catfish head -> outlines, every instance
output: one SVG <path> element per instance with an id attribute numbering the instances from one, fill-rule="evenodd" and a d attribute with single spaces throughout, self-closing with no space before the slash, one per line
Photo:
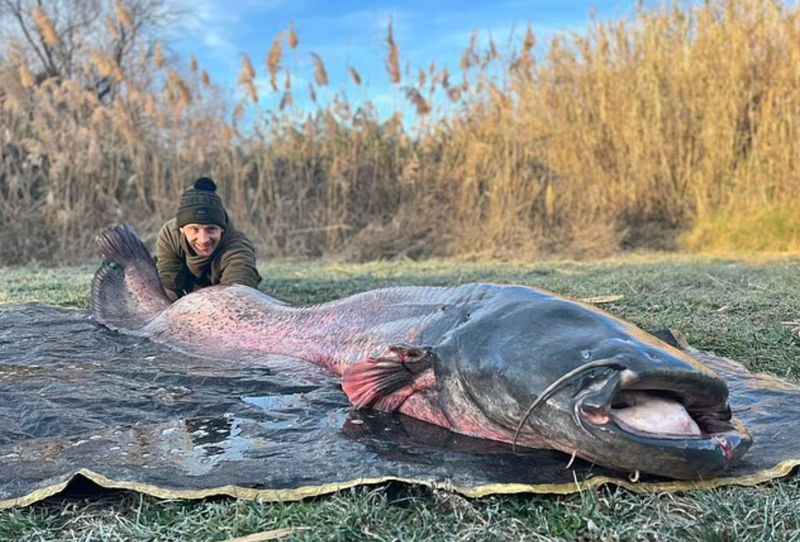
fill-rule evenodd
<path id="1" fill-rule="evenodd" d="M 516 291 L 507 301 L 488 304 L 469 316 L 469 321 L 453 332 L 437 358 L 438 403 L 454 426 L 466 421 L 457 431 L 511 442 L 515 446 L 555 448 L 604 466 L 635 473 L 643 472 L 681 479 L 696 479 L 719 475 L 737 462 L 753 442 L 743 426 L 731 418 L 726 383 L 696 360 L 639 329 L 594 307 L 524 288 L 508 288 Z"/>
<path id="2" fill-rule="evenodd" d="M 435 347 L 394 346 L 380 356 L 354 365 L 343 374 L 343 388 L 355 406 L 402 413 L 440 425 L 458 433 L 533 448 L 554 448 L 607 467 L 635 473 L 647 473 L 682 479 L 697 479 L 719 475 L 737 462 L 748 449 L 752 440 L 743 426 L 731 418 L 726 383 L 699 362 L 641 330 L 594 307 L 525 287 L 503 287 L 498 295 L 484 298 L 461 317 L 457 326 L 448 324 Z"/>

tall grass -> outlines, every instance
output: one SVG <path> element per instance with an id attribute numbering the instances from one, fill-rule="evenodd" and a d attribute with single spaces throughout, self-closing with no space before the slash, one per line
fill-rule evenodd
<path id="1" fill-rule="evenodd" d="M 771 216 L 758 210 L 800 204 L 800 186 L 795 173 L 800 151 L 800 11 L 775 0 L 714 0 L 695 6 L 677 3 L 667 9 L 641 10 L 627 20 L 591 23 L 582 35 L 556 37 L 547 47 L 536 47 L 532 29 L 503 48 L 474 39 L 465 50 L 458 70 L 432 66 L 401 72 L 402 48 L 387 31 L 387 77 L 415 108 L 418 119 L 411 130 L 398 115 L 381 121 L 371 103 L 350 102 L 340 88 L 333 100 L 310 111 L 296 108 L 290 57 L 307 54 L 313 68 L 309 93 L 313 100 L 329 80 L 322 51 L 303 51 L 302 34 L 293 27 L 277 36 L 263 63 L 274 97 L 260 96 L 254 80 L 260 67 L 245 56 L 239 82 L 245 97 L 239 104 L 227 104 L 195 60 L 186 71 L 157 51 L 125 70 L 110 59 L 87 50 L 83 70 L 112 77 L 120 89 L 113 100 L 102 100 L 78 78 L 36 80 L 34 67 L 18 55 L 0 58 L 0 263 L 77 261 L 91 254 L 93 233 L 108 222 L 131 221 L 147 239 L 174 213 L 179 194 L 195 175 L 215 175 L 235 223 L 253 236 L 262 256 L 335 256 L 353 259 L 446 256 L 499 256 L 523 259 L 554 253 L 570 256 L 605 255 L 626 247 L 673 248 L 684 238 L 696 249 L 721 248 L 744 217 Z M 797 247 L 800 237 L 796 227 L 754 227 L 768 238 L 759 249 Z M 41 32 L 55 32 L 45 8 L 38 8 L 35 21 Z M 353 86 L 362 83 L 356 66 L 349 68 Z"/>

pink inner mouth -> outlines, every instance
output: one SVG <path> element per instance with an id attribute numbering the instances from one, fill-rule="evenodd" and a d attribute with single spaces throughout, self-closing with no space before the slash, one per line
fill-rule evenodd
<path id="1" fill-rule="evenodd" d="M 625 396 L 626 402 L 625 406 L 611 408 L 607 411 L 596 411 L 582 410 L 583 418 L 596 425 L 606 425 L 613 419 L 618 425 L 627 431 L 644 436 L 671 437 L 677 438 L 696 437 L 701 436 L 703 432 L 682 404 L 678 401 L 647 392 L 627 392 Z"/>

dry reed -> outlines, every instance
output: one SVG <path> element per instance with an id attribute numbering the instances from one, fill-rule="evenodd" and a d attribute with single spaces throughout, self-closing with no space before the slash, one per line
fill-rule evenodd
<path id="1" fill-rule="evenodd" d="M 392 83 L 397 84 L 401 83 L 401 75 L 399 53 L 399 49 L 393 34 L 393 24 L 390 19 L 387 29 L 387 34 L 386 41 L 388 49 L 388 55 L 386 63 L 387 69 Z"/>
<path id="2" fill-rule="evenodd" d="M 115 2 L 115 11 L 117 18 L 124 27 L 129 31 L 133 29 L 135 25 L 134 17 L 130 10 L 120 1 Z"/>
<path id="3" fill-rule="evenodd" d="M 275 39 L 271 48 L 268 54 L 266 63 L 270 77 L 272 89 L 278 91 L 277 78 L 278 71 L 280 71 L 283 54 L 282 44 L 284 39 L 284 34 L 280 33 Z"/>
<path id="4" fill-rule="evenodd" d="M 319 86 L 327 86 L 329 83 L 327 72 L 323 60 L 315 53 L 311 52 L 312 59 L 314 64 L 314 75 L 315 83 Z"/>
<path id="5" fill-rule="evenodd" d="M 165 63 L 165 59 L 163 49 L 161 43 L 156 43 L 154 49 L 153 55 L 155 66 L 158 68 L 162 68 Z"/>
<path id="6" fill-rule="evenodd" d="M 584 34 L 555 38 L 545 53 L 534 55 L 535 37 L 531 29 L 504 48 L 490 41 L 483 51 L 475 37 L 464 51 L 460 74 L 431 66 L 398 90 L 410 100 L 420 118 L 413 129 L 406 128 L 399 113 L 383 121 L 370 103 L 349 102 L 340 91 L 310 114 L 295 107 L 289 71 L 279 86 L 284 38 L 292 49 L 298 45 L 294 26 L 274 39 L 266 64 L 276 96 L 257 98 L 252 65 L 245 56 L 239 81 L 250 99 L 230 109 L 206 74 L 192 61 L 189 76 L 156 45 L 150 58 L 132 66 L 115 64 L 106 54 L 85 50 L 77 74 L 98 73 L 118 81 L 113 99 L 102 100 L 83 79 L 46 78 L 8 43 L 0 67 L 0 263 L 81 261 L 94 250 L 92 238 L 99 228 L 112 222 L 131 221 L 150 242 L 161 223 L 173 215 L 180 193 L 196 175 L 214 175 L 232 217 L 255 240 L 261 256 L 372 258 L 438 256 L 532 258 L 548 253 L 578 257 L 613 253 L 627 247 L 668 248 L 687 244 L 697 250 L 741 246 L 743 235 L 762 232 L 754 250 L 797 249 L 800 241 L 792 211 L 800 201 L 800 185 L 795 178 L 800 154 L 800 12 L 781 3 L 755 0 L 712 0 L 701 5 L 640 11 L 630 19 L 609 23 L 593 22 Z M 390 22 L 386 33 L 388 79 L 397 86 L 402 80 L 400 53 Z M 58 44 L 57 28 L 40 16 L 35 23 L 45 42 Z M 321 59 L 312 53 L 316 87 L 330 83 Z M 347 68 L 354 85 L 362 84 L 357 69 Z"/>
<path id="7" fill-rule="evenodd" d="M 253 66 L 249 58 L 244 54 L 242 54 L 242 67 L 239 74 L 238 81 L 239 85 L 243 88 L 245 92 L 251 99 L 254 103 L 258 103 L 258 93 L 255 84 L 255 80 L 256 74 Z"/>
<path id="8" fill-rule="evenodd" d="M 32 15 L 37 28 L 45 43 L 52 48 L 57 48 L 59 43 L 58 35 L 52 22 L 42 8 L 38 6 L 34 6 L 32 10 Z"/>
<path id="9" fill-rule="evenodd" d="M 360 86 L 362 82 L 362 80 L 360 74 L 355 68 L 351 67 L 348 68 L 348 74 L 349 72 L 351 78 L 355 85 Z"/>

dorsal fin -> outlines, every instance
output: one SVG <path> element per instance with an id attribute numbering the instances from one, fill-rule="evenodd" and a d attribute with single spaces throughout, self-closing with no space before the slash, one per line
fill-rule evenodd
<path id="1" fill-rule="evenodd" d="M 96 239 L 103 258 L 101 266 L 92 279 L 91 298 L 92 311 L 99 322 L 114 330 L 135 330 L 142 327 L 170 305 L 158 276 L 155 264 L 147 249 L 133 229 L 128 225 L 119 225 L 104 229 Z"/>

